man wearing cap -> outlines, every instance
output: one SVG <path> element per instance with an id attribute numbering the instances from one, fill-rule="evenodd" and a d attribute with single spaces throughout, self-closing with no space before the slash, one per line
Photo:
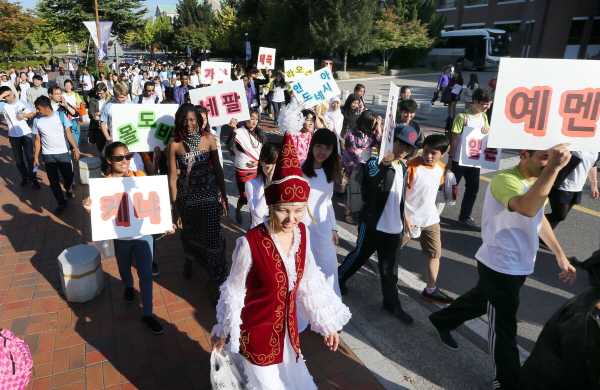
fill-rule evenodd
<path id="1" fill-rule="evenodd" d="M 355 250 L 348 254 L 338 271 L 339 284 L 342 295 L 348 295 L 347 280 L 361 268 L 376 250 L 378 254 L 378 262 L 383 298 L 383 310 L 399 319 L 402 323 L 409 324 L 413 322 L 413 318 L 402 309 L 398 296 L 397 283 L 398 278 L 396 260 L 396 253 L 401 246 L 401 242 L 405 229 L 410 232 L 410 223 L 405 220 L 405 207 L 406 167 L 403 160 L 415 146 L 417 138 L 417 133 L 411 126 L 398 126 L 394 131 L 393 151 L 389 151 L 378 165 L 378 157 L 373 157 L 367 161 L 364 171 L 365 194 L 364 203 L 360 213 L 360 224 L 358 228 L 359 233 Z"/>

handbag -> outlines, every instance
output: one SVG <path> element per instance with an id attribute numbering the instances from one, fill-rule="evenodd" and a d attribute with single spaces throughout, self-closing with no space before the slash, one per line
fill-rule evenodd
<path id="1" fill-rule="evenodd" d="M 236 367 L 233 362 L 229 353 L 224 348 L 220 354 L 214 349 L 211 354 L 210 363 L 211 370 L 210 373 L 210 380 L 213 389 L 226 390 L 245 390 L 246 388 Z"/>
<path id="2" fill-rule="evenodd" d="M 95 241 L 94 244 L 104 257 L 107 258 L 114 257 L 115 255 L 114 243 L 112 239 L 108 240 Z"/>
<path id="3" fill-rule="evenodd" d="M 85 104 L 80 104 L 78 111 L 79 115 L 82 116 L 83 116 L 87 114 L 87 110 L 86 109 Z"/>
<path id="4" fill-rule="evenodd" d="M 431 101 L 432 103 L 436 101 L 439 97 L 439 90 L 436 89 L 433 94 L 433 99 Z"/>

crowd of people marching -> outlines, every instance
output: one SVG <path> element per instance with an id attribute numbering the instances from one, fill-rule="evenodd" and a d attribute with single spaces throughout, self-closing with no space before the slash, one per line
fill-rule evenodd
<path id="1" fill-rule="evenodd" d="M 479 86 L 476 74 L 471 76 L 465 89 L 466 111 L 455 114 L 460 93 L 448 100 L 449 133 L 426 135 L 414 118 L 417 108 L 409 86 L 402 87 L 395 122 L 389 135 L 393 148 L 380 152 L 385 122 L 364 103 L 365 86 L 359 83 L 344 102 L 337 98 L 311 108 L 298 103 L 282 71 L 259 70 L 255 67 L 232 66 L 231 78 L 244 80 L 250 119 L 233 121 L 219 129 L 211 127 L 206 107 L 191 104 L 188 91 L 203 87 L 195 62 L 165 63 L 158 60 L 111 64 L 96 78 L 85 68 L 76 74 L 72 61 L 61 67 L 51 87 L 45 66 L 0 73 L 0 109 L 8 126 L 8 135 L 23 187 L 41 188 L 36 172 L 42 160 L 57 204 L 54 214 L 61 215 L 75 198 L 73 162 L 79 160 L 79 117 L 89 115 L 89 141 L 96 144 L 105 177 L 168 175 L 173 221 L 172 233 L 179 230 L 185 253 L 183 277 L 190 278 L 195 262 L 207 269 L 210 298 L 217 309 L 217 322 L 212 332 L 213 347 L 219 352 L 225 347 L 243 373 L 248 389 L 317 389 L 301 355 L 299 336 L 309 325 L 333 351 L 337 349 L 340 331 L 352 315 L 341 299 L 352 292 L 347 283 L 377 250 L 383 310 L 408 325 L 414 318 L 402 308 L 397 289 L 397 263 L 403 246 L 413 239 L 419 241 L 425 261 L 426 285 L 420 298 L 449 306 L 429 316 L 443 344 L 452 349 L 460 348 L 450 333 L 464 322 L 487 313 L 490 325 L 489 337 L 495 372 L 494 388 L 519 389 L 520 364 L 516 342 L 519 293 L 527 276 L 532 273 L 539 244 L 555 253 L 562 281 L 573 283 L 577 275 L 552 231 L 580 199 L 588 176 L 594 200 L 598 197 L 596 152 L 569 152 L 565 143 L 548 150 L 521 150 L 517 166 L 497 173 L 486 190 L 481 225 L 471 217 L 479 189 L 479 168 L 459 165 L 463 128 L 467 126 L 489 131 L 488 111 L 493 103 L 494 93 Z M 449 171 L 466 183 L 458 222 L 481 233 L 483 243 L 476 255 L 479 281 L 472 290 L 455 299 L 437 286 L 442 247 L 437 195 Z M 166 149 L 132 154 L 123 142 L 113 142 L 111 130 L 113 104 L 178 104 L 173 137 Z M 135 256 L 144 322 L 156 335 L 164 332 L 152 309 L 152 278 L 161 272 L 153 260 L 155 238 L 151 235 L 114 239 L 116 257 L 128 304 L 136 300 L 131 266 Z M 229 215 L 220 134 L 229 134 L 225 144 L 233 157 L 239 194 L 234 219 L 243 222 L 242 207 L 249 207 L 251 229 L 237 240 L 229 272 L 220 218 Z M 334 195 L 344 193 L 345 222 L 358 225 L 356 248 L 339 265 L 335 247 L 338 243 Z M 461 75 L 448 66 L 439 79 L 436 95 L 463 84 Z M 267 142 L 264 121 L 280 126 L 284 133 L 282 143 Z M 567 364 L 552 367 L 554 383 L 568 383 Z M 539 389 L 529 376 L 533 370 L 523 370 L 520 382 Z M 583 374 L 598 381 L 598 360 Z M 88 211 L 92 208 L 90 197 L 81 201 Z M 553 211 L 544 217 L 547 198 Z M 575 167 L 565 173 L 566 165 Z"/>

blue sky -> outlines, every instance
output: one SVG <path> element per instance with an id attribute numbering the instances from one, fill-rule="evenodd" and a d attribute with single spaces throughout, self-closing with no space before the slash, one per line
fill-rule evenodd
<path id="1" fill-rule="evenodd" d="M 157 5 L 163 5 L 172 4 L 174 5 L 178 3 L 178 0 L 145 0 L 143 3 L 146 8 L 148 8 L 149 16 L 153 16 Z M 37 4 L 38 0 L 20 0 L 21 6 L 27 9 L 31 9 L 35 8 L 36 3 Z"/>

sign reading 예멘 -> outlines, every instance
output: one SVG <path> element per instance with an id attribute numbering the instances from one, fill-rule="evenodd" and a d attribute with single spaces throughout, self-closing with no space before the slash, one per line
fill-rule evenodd
<path id="1" fill-rule="evenodd" d="M 488 142 L 489 134 L 483 134 L 480 128 L 466 127 L 463 128 L 461 150 L 459 159 L 459 163 L 464 166 L 479 167 L 494 170 L 500 170 L 501 149 L 493 148 L 488 147 Z"/>
<path id="2" fill-rule="evenodd" d="M 308 107 L 313 106 L 340 94 L 341 92 L 328 67 L 326 67 L 310 75 L 292 83 L 292 89 L 299 103 L 304 103 Z"/>
<path id="3" fill-rule="evenodd" d="M 388 151 L 393 151 L 393 139 L 395 127 L 397 107 L 400 88 L 391 81 L 389 91 L 387 106 L 382 138 L 381 150 L 379 154 L 379 162 L 382 161 Z"/>
<path id="4" fill-rule="evenodd" d="M 594 77 L 600 73 L 600 61 L 553 59 L 501 58 L 494 103 L 494 113 L 491 126 L 489 145 L 496 148 L 543 150 L 553 147 L 561 143 L 571 143 L 570 150 L 583 151 L 600 151 L 600 137 L 598 133 L 598 122 L 600 115 L 600 77 Z"/>
<path id="5" fill-rule="evenodd" d="M 265 69 L 267 66 L 270 70 L 274 68 L 275 61 L 275 57 L 276 49 L 272 48 L 260 47 L 259 51 L 257 67 L 259 69 Z"/>
<path id="6" fill-rule="evenodd" d="M 232 118 L 236 118 L 239 121 L 249 120 L 250 116 L 243 80 L 239 80 L 203 88 L 197 88 L 189 91 L 190 99 L 193 105 L 202 105 L 207 109 L 209 117 L 209 122 L 211 126 L 218 126 L 229 123 Z"/>
<path id="7" fill-rule="evenodd" d="M 314 73 L 314 62 L 313 58 L 308 60 L 288 60 L 284 61 L 284 69 L 285 77 L 287 82 L 294 81 Z"/>
<path id="8" fill-rule="evenodd" d="M 111 134 L 113 141 L 120 141 L 126 144 L 131 152 L 146 152 L 153 151 L 157 145 L 162 150 L 166 148 L 173 137 L 174 123 L 175 114 L 179 106 L 175 104 L 114 104 L 110 107 L 112 111 Z"/>
<path id="9" fill-rule="evenodd" d="M 150 234 L 163 233 L 172 229 L 172 221 L 167 177 L 163 175 L 134 177 L 90 179 L 91 216 L 92 236 L 93 241 L 140 236 Z"/>
<path id="10" fill-rule="evenodd" d="M 210 85 L 213 81 L 217 72 L 220 72 L 226 76 L 230 81 L 231 69 L 231 63 L 221 62 L 203 61 L 201 62 L 200 77 L 200 83 Z"/>

